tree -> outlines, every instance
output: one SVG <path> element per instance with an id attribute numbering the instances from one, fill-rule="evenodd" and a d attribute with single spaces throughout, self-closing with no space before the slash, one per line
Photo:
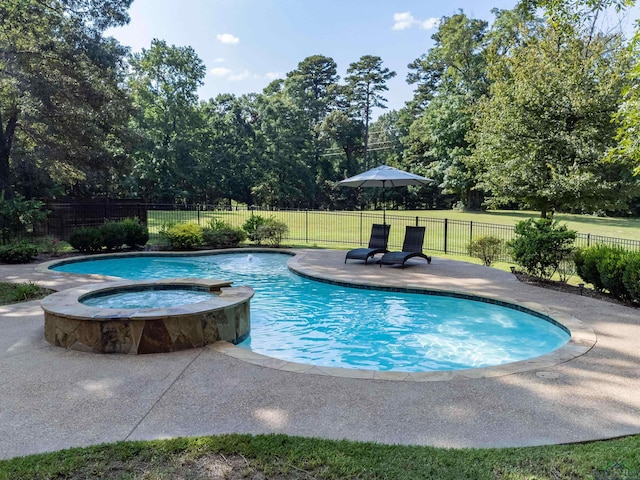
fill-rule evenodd
<path id="1" fill-rule="evenodd" d="M 306 123 L 310 132 L 313 136 L 313 159 L 310 166 L 313 171 L 315 178 L 314 187 L 324 182 L 330 175 L 330 163 L 321 157 L 322 144 L 319 127 L 323 120 L 330 111 L 336 107 L 336 98 L 338 91 L 338 83 L 337 66 L 332 58 L 319 55 L 315 55 L 306 58 L 300 62 L 295 70 L 287 74 L 287 78 L 284 83 L 285 91 L 291 98 L 306 118 Z M 320 200 L 317 196 L 317 189 L 313 188 L 309 193 L 311 198 L 311 206 L 317 207 Z"/>
<path id="2" fill-rule="evenodd" d="M 407 149 L 405 153 L 407 157 L 416 157 L 427 175 L 435 179 L 445 194 L 453 194 L 463 202 L 467 208 L 478 209 L 482 202 L 482 192 L 475 188 L 477 182 L 475 173 L 466 160 L 471 154 L 473 147 L 467 134 L 471 128 L 473 115 L 479 99 L 487 93 L 489 85 L 486 72 L 487 21 L 469 18 L 461 12 L 450 17 L 443 17 L 437 33 L 432 36 L 435 42 L 434 47 L 409 65 L 410 72 L 407 78 L 408 83 L 416 85 L 416 91 L 408 109 L 415 117 L 404 140 Z"/>
<path id="3" fill-rule="evenodd" d="M 0 5 L 0 22 L 2 29 L 0 40 L 0 191 L 4 191 L 7 199 L 13 198 L 17 171 L 22 164 L 22 172 L 38 170 L 58 184 L 77 185 L 91 175 L 103 183 L 108 181 L 111 166 L 122 159 L 124 128 L 129 114 L 128 99 L 120 87 L 123 77 L 122 58 L 127 51 L 114 40 L 101 36 L 106 28 L 126 24 L 128 20 L 127 10 L 132 0 L 53 0 L 46 2 L 35 0 L 4 0 Z"/>
<path id="4" fill-rule="evenodd" d="M 372 112 L 374 108 L 386 108 L 386 100 L 381 93 L 388 90 L 386 82 L 396 76 L 395 72 L 383 67 L 381 58 L 376 56 L 364 55 L 357 62 L 351 63 L 347 71 L 346 97 L 352 108 L 364 124 L 364 157 L 363 164 L 364 170 L 368 169 L 367 155 L 369 139 L 369 124 L 372 118 Z"/>
<path id="5" fill-rule="evenodd" d="M 602 209 L 623 201 L 632 187 L 629 168 L 623 163 L 605 162 L 604 155 L 615 143 L 612 115 L 616 111 L 624 81 L 625 60 L 620 36 L 582 34 L 577 36 L 552 27 L 546 27 L 531 34 L 524 44 L 491 66 L 491 95 L 483 101 L 476 117 L 476 130 L 474 137 L 477 147 L 473 158 L 482 174 L 482 186 L 491 192 L 492 205 L 514 203 L 541 211 L 543 217 L 559 209 Z"/>
<path id="6" fill-rule="evenodd" d="M 205 66 L 191 47 L 168 46 L 164 41 L 153 39 L 150 48 L 133 55 L 130 60 L 131 72 L 128 81 L 137 111 L 132 125 L 144 139 L 134 153 L 135 165 L 135 178 L 139 179 L 138 190 L 144 197 L 157 201 L 193 200 L 195 176 L 199 160 L 198 155 L 202 153 L 197 133 L 202 129 L 201 118 L 197 110 L 197 89 L 202 83 L 206 71 Z"/>

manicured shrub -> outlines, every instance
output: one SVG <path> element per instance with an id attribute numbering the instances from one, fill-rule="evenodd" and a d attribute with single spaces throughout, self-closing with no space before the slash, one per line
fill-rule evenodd
<path id="1" fill-rule="evenodd" d="M 262 239 L 257 235 L 257 231 L 259 227 L 265 224 L 269 219 L 252 213 L 250 217 L 246 220 L 242 227 L 242 228 L 247 234 L 249 239 L 257 244 L 261 244 Z M 273 220 L 273 218 L 270 219 Z"/>
<path id="2" fill-rule="evenodd" d="M 576 272 L 581 279 L 586 283 L 592 284 L 595 290 L 599 291 L 603 290 L 603 286 L 597 266 L 599 257 L 604 253 L 603 247 L 599 246 L 593 246 L 577 249 L 574 255 L 574 259 L 576 267 Z"/>
<path id="3" fill-rule="evenodd" d="M 38 250 L 36 246 L 25 242 L 19 242 L 8 245 L 0 246 L 0 261 L 11 264 L 15 264 L 28 263 L 37 256 Z"/>
<path id="4" fill-rule="evenodd" d="M 202 227 L 197 224 L 188 222 L 186 223 L 180 223 L 166 226 L 160 231 L 160 235 L 166 240 L 172 249 L 184 250 L 196 248 L 202 245 L 203 243 Z"/>
<path id="5" fill-rule="evenodd" d="M 217 219 L 211 219 L 209 226 L 204 228 L 202 234 L 203 234 L 204 244 L 213 248 L 225 248 L 236 247 L 243 241 L 247 239 L 247 233 L 243 229 L 234 227 L 228 223 Z"/>
<path id="6" fill-rule="evenodd" d="M 103 244 L 102 235 L 100 229 L 91 227 L 81 227 L 73 230 L 71 233 L 69 240 L 70 245 L 79 252 L 88 253 L 92 253 L 99 252 L 102 248 Z"/>
<path id="7" fill-rule="evenodd" d="M 284 237 L 288 232 L 288 226 L 283 222 L 273 219 L 267 219 L 264 223 L 257 228 L 255 233 L 256 243 L 260 244 L 264 242 L 276 247 L 280 246 Z"/>
<path id="8" fill-rule="evenodd" d="M 149 240 L 149 235 L 148 228 L 144 225 L 136 218 L 126 218 L 120 222 L 123 226 L 125 233 L 125 239 L 124 243 L 131 248 L 143 247 Z"/>
<path id="9" fill-rule="evenodd" d="M 489 266 L 500 258 L 504 251 L 504 241 L 494 236 L 484 236 L 472 240 L 468 246 L 468 252 L 470 256 L 481 259 L 485 266 Z"/>
<path id="10" fill-rule="evenodd" d="M 598 257 L 596 265 L 603 287 L 613 296 L 620 299 L 629 299 L 629 294 L 623 281 L 623 277 L 627 264 L 629 253 L 618 247 L 608 247 L 601 247 L 602 254 Z"/>
<path id="11" fill-rule="evenodd" d="M 640 253 L 633 253 L 628 256 L 628 260 L 623 275 L 623 282 L 631 299 L 640 304 Z"/>
<path id="12" fill-rule="evenodd" d="M 120 222 L 107 222 L 100 227 L 100 232 L 102 236 L 102 245 L 109 251 L 120 249 L 125 244 L 126 236 L 126 227 Z"/>
<path id="13" fill-rule="evenodd" d="M 561 225 L 556 221 L 545 219 L 534 220 L 529 219 L 517 223 L 515 228 L 516 238 L 508 243 L 511 249 L 514 261 L 525 269 L 527 273 L 541 279 L 550 279 L 557 270 L 560 262 L 573 252 L 573 244 L 577 232 L 568 229 L 566 225 Z"/>

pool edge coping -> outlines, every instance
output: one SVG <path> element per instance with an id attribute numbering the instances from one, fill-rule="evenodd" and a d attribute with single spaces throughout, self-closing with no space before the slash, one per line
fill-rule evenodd
<path id="1" fill-rule="evenodd" d="M 422 382 L 466 380 L 504 376 L 547 368 L 570 361 L 585 354 L 597 344 L 597 337 L 593 329 L 574 316 L 560 312 L 551 311 L 543 305 L 535 302 L 515 302 L 491 295 L 484 296 L 461 291 L 441 290 L 413 285 L 405 288 L 417 291 L 451 293 L 461 296 L 483 298 L 533 311 L 542 317 L 546 317 L 570 331 L 570 339 L 563 346 L 542 356 L 496 366 L 454 370 L 421 372 L 395 372 L 318 366 L 287 361 L 259 354 L 224 341 L 220 341 L 203 347 L 251 364 L 280 371 L 346 378 Z M 77 261 L 136 256 L 188 256 L 211 255 L 230 253 L 269 253 L 284 254 L 292 256 L 287 263 L 289 269 L 296 273 L 309 278 L 332 283 L 348 284 L 365 288 L 389 288 L 389 285 L 373 282 L 347 282 L 327 276 L 300 265 L 305 250 L 262 248 L 257 247 L 183 252 L 159 252 L 155 251 L 110 253 L 98 256 L 92 255 L 54 260 L 40 264 L 36 267 L 37 271 L 62 275 L 80 275 L 92 278 L 123 280 L 118 277 L 113 277 L 91 274 L 80 274 L 52 271 L 50 267 L 57 264 L 73 263 Z M 396 289 L 401 292 L 402 287 Z"/>

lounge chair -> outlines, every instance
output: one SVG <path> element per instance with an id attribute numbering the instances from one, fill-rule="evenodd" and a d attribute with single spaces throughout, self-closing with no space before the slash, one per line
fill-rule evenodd
<path id="1" fill-rule="evenodd" d="M 406 226 L 405 236 L 401 252 L 386 252 L 378 262 L 382 268 L 382 265 L 390 265 L 401 264 L 403 269 L 406 261 L 411 258 L 418 257 L 426 259 L 429 265 L 431 262 L 431 257 L 422 253 L 423 244 L 425 232 L 425 227 Z"/>
<path id="2" fill-rule="evenodd" d="M 368 248 L 359 248 L 348 251 L 345 258 L 345 265 L 348 259 L 354 259 L 363 260 L 367 263 L 368 259 L 379 253 L 384 253 L 389 252 L 387 248 L 390 226 L 385 224 L 373 224 L 372 227 Z"/>

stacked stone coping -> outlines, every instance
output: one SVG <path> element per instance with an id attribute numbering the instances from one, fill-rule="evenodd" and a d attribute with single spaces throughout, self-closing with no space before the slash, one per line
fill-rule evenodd
<path id="1" fill-rule="evenodd" d="M 51 344 L 69 349 L 97 353 L 125 353 L 129 354 L 162 353 L 200 347 L 222 340 L 234 344 L 242 342 L 250 334 L 250 310 L 249 303 L 255 291 L 249 286 L 231 287 L 232 282 L 214 279 L 188 279 L 167 279 L 152 281 L 114 281 L 98 285 L 86 285 L 55 293 L 42 300 L 41 305 L 45 313 L 45 339 Z M 93 307 L 81 303 L 81 298 L 91 295 L 99 295 L 111 292 L 151 289 L 158 287 L 173 287 L 180 288 L 190 287 L 209 291 L 214 294 L 211 299 L 195 303 L 163 308 L 120 309 Z"/>

